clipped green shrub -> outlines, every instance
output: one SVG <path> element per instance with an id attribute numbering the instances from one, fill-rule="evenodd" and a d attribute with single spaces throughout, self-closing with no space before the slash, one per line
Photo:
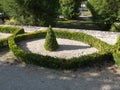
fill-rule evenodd
<path id="1" fill-rule="evenodd" d="M 11 27 L 1 26 L 0 27 L 0 32 L 5 33 L 12 33 L 12 35 L 23 34 L 24 33 L 24 29 L 20 28 Z M 8 38 L 0 39 L 0 48 L 6 46 L 8 46 L 8 40 L 9 36 Z"/>
<path id="2" fill-rule="evenodd" d="M 116 50 L 113 54 L 114 60 L 117 66 L 120 68 L 120 50 Z"/>
<path id="3" fill-rule="evenodd" d="M 90 45 L 97 48 L 99 51 L 99 52 L 87 55 L 81 56 L 77 58 L 66 59 L 56 58 L 50 56 L 46 56 L 32 53 L 31 52 L 27 52 L 23 50 L 16 45 L 18 45 L 17 43 L 23 40 L 37 38 L 45 38 L 47 31 L 42 31 L 31 33 L 18 35 L 16 36 L 17 37 L 13 36 L 8 40 L 9 42 L 9 46 L 11 50 L 18 59 L 25 62 L 25 63 L 38 65 L 41 66 L 50 68 L 59 69 L 70 69 L 94 65 L 95 63 L 99 63 L 99 64 L 103 62 L 113 60 L 112 52 L 114 51 L 112 49 L 114 46 L 108 44 L 96 38 L 86 34 L 79 32 L 63 31 L 59 30 L 55 30 L 55 33 L 57 37 L 61 38 L 65 38 L 73 40 L 81 41 Z"/>
<path id="4" fill-rule="evenodd" d="M 23 28 L 19 28 L 6 26 L 0 26 L 0 32 L 7 33 L 11 33 L 15 35 L 16 34 L 20 34 L 24 33 L 24 29 Z"/>
<path id="5" fill-rule="evenodd" d="M 115 51 L 114 49 L 113 54 L 114 60 L 118 67 L 120 68 L 120 35 L 117 40 L 117 43 L 115 45 Z"/>
<path id="6" fill-rule="evenodd" d="M 44 48 L 49 51 L 54 51 L 58 48 L 58 44 L 56 38 L 56 37 L 53 30 L 52 29 L 50 25 L 49 28 L 47 31 L 46 39 L 44 44 Z"/>
<path id="7" fill-rule="evenodd" d="M 118 22 L 114 23 L 111 27 L 110 31 L 115 32 L 120 32 L 120 23 L 116 23 Z"/>

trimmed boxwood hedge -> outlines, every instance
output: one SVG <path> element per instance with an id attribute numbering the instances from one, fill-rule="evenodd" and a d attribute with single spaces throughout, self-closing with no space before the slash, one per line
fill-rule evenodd
<path id="1" fill-rule="evenodd" d="M 45 38 L 46 32 L 47 31 L 41 31 L 32 33 L 17 35 L 16 37 L 14 36 L 10 37 L 8 41 L 9 42 L 9 46 L 12 51 L 16 57 L 20 60 L 30 64 L 33 64 L 45 67 L 53 68 L 58 69 L 67 69 L 78 68 L 84 66 L 90 66 L 94 64 L 95 63 L 100 63 L 109 60 L 113 60 L 112 52 L 114 51 L 115 47 L 104 42 L 94 37 L 80 32 L 76 32 L 59 30 L 55 30 L 56 37 L 69 39 L 74 40 L 81 41 L 90 45 L 97 48 L 100 51 L 97 53 L 95 53 L 87 55 L 81 56 L 77 58 L 66 59 L 56 58 L 49 56 L 45 56 L 37 54 L 36 54 L 22 50 L 17 44 L 19 42 L 23 40 L 38 38 Z"/>
<path id="2" fill-rule="evenodd" d="M 23 34 L 24 33 L 24 29 L 20 28 L 8 27 L 4 26 L 0 26 L 0 32 L 5 33 L 11 33 L 13 35 Z M 6 46 L 8 46 L 8 38 L 10 37 L 6 38 L 0 39 L 0 48 Z"/>
<path id="3" fill-rule="evenodd" d="M 120 35 L 117 40 L 117 44 L 116 42 L 115 47 L 113 54 L 113 55 L 115 62 L 120 69 Z"/>

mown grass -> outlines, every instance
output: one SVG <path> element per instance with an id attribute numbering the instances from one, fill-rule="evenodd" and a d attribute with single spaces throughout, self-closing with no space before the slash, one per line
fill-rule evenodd
<path id="1" fill-rule="evenodd" d="M 93 20 L 89 20 L 92 18 L 82 17 L 77 20 L 72 20 L 58 19 L 57 22 L 56 27 L 65 28 L 79 29 L 83 29 L 92 30 L 100 30 L 100 29 L 97 24 L 98 23 L 91 21 Z"/>

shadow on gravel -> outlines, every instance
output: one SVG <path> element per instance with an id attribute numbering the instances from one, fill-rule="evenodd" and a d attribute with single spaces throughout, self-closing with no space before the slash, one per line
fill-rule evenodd
<path id="1" fill-rule="evenodd" d="M 0 49 L 0 56 L 4 55 L 9 52 L 9 48 L 5 47 L 1 48 Z"/>
<path id="2" fill-rule="evenodd" d="M 74 70 L 57 70 L 49 69 L 37 66 L 31 65 L 27 65 L 20 63 L 13 64 L 9 63 L 0 62 L 0 90 L 18 90 L 19 87 L 20 89 L 21 90 L 120 90 L 120 86 L 119 88 L 120 82 L 120 70 L 115 67 L 114 65 L 114 61 L 108 61 L 106 62 L 93 65 L 95 66 L 89 67 L 81 68 Z M 8 48 L 4 48 L 0 50 L 0 55 L 3 55 L 10 51 L 9 50 Z"/>
<path id="3" fill-rule="evenodd" d="M 90 48 L 92 48 L 90 46 L 86 46 L 74 45 L 59 45 L 60 50 L 58 49 L 57 51 L 70 50 L 85 49 Z"/>
<path id="4" fill-rule="evenodd" d="M 37 66 L 29 65 L 25 66 L 21 64 L 15 65 L 6 65 L 0 64 L 0 81 L 1 85 L 0 86 L 1 90 L 18 90 L 19 87 L 20 89 L 21 90 L 58 90 L 114 90 L 118 90 L 120 89 L 119 84 L 120 86 L 120 75 L 113 72 L 110 69 L 114 68 L 112 67 L 109 69 L 107 69 L 109 65 L 101 68 L 101 70 L 97 69 L 100 67 L 94 67 L 88 68 L 90 67 L 85 68 L 81 68 L 75 71 L 73 70 L 54 70 L 41 67 Z"/>

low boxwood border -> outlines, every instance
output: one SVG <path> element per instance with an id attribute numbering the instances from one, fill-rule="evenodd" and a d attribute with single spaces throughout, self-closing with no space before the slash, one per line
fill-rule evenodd
<path id="1" fill-rule="evenodd" d="M 9 41 L 9 46 L 12 51 L 16 57 L 20 60 L 25 62 L 29 64 L 33 64 L 45 67 L 57 69 L 67 69 L 78 68 L 84 66 L 90 66 L 94 64 L 95 63 L 100 63 L 106 61 L 113 60 L 112 54 L 114 47 L 114 46 L 108 44 L 96 38 L 86 34 L 80 32 L 76 32 L 66 31 L 55 30 L 55 33 L 57 37 L 61 38 L 65 38 L 73 40 L 81 41 L 90 45 L 97 48 L 99 51 L 98 53 L 94 53 L 92 54 L 86 55 L 76 58 L 66 59 L 68 60 L 64 59 L 56 58 L 49 56 L 45 56 L 28 52 L 25 51 L 18 47 L 17 42 L 19 42 L 23 40 L 31 39 L 36 38 L 44 38 L 46 34 L 46 31 L 42 31 L 26 34 L 22 34 L 15 37 L 15 36 L 10 37 L 8 41 Z"/>
<path id="2" fill-rule="evenodd" d="M 4 26 L 0 26 L 0 32 L 5 33 L 11 33 L 13 35 L 23 34 L 24 33 L 24 29 L 20 28 L 8 27 Z M 8 46 L 8 38 L 10 37 L 6 38 L 0 39 L 0 48 L 6 46 Z"/>
<path id="3" fill-rule="evenodd" d="M 113 52 L 113 55 L 115 62 L 120 69 L 120 36 L 119 36 L 115 45 L 115 48 Z"/>

